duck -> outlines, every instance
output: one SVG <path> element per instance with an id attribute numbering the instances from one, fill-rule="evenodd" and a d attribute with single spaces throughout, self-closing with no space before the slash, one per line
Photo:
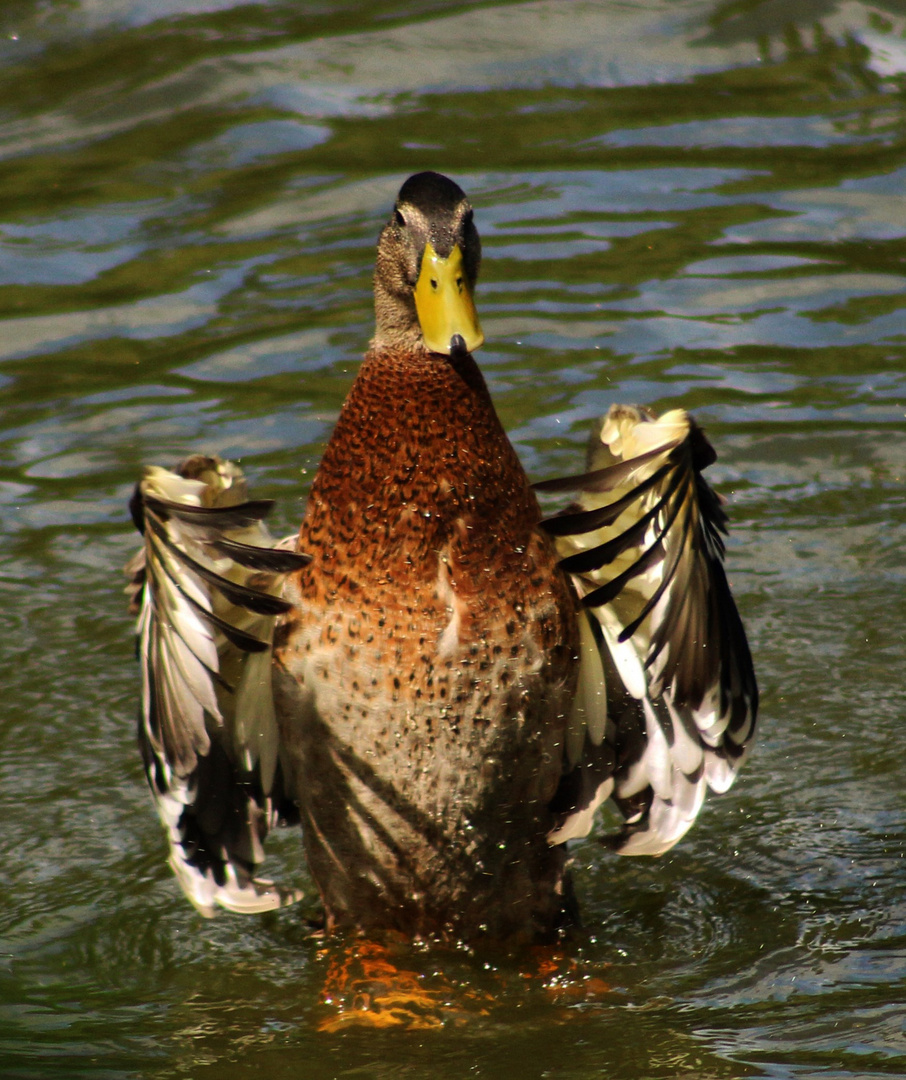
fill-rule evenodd
<path id="1" fill-rule="evenodd" d="M 695 820 L 708 792 L 726 793 L 751 747 L 759 698 L 752 657 L 724 569 L 727 511 L 702 474 L 717 457 L 702 429 L 688 413 L 614 404 L 593 429 L 581 472 L 531 484 L 503 427 L 473 354 L 485 341 L 474 300 L 482 253 L 472 205 L 458 183 L 434 171 L 407 178 L 379 235 L 374 278 L 375 332 L 323 454 L 298 533 L 278 542 L 265 525 L 272 502 L 252 498 L 240 468 L 215 456 L 194 454 L 172 468 L 146 467 L 129 506 L 144 543 L 127 568 L 141 677 L 138 735 L 146 776 L 169 843 L 169 862 L 186 897 L 203 914 L 270 911 L 297 900 L 303 892 L 263 877 L 265 840 L 278 825 L 298 825 L 327 933 L 397 933 L 409 939 L 544 941 L 581 919 L 570 876 L 569 842 L 593 833 L 616 854 L 660 856 L 680 841 Z M 565 504 L 545 517 L 538 496 Z M 603 803 L 616 826 L 597 825 Z"/>

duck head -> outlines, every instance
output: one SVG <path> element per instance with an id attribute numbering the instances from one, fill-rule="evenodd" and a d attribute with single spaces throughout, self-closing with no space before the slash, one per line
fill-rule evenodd
<path id="1" fill-rule="evenodd" d="M 428 352 L 451 356 L 471 352 L 485 341 L 472 298 L 480 264 L 481 243 L 473 221 L 473 210 L 464 192 L 452 181 L 436 172 L 423 172 L 410 177 L 401 187 L 391 219 L 380 234 L 375 273 L 376 331 L 372 347 Z"/>

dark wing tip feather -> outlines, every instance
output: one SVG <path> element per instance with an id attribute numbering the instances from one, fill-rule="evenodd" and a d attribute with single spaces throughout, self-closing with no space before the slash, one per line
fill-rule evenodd
<path id="1" fill-rule="evenodd" d="M 217 589 L 229 602 L 253 612 L 264 615 L 276 615 L 285 613 L 291 609 L 291 604 L 287 601 L 263 591 L 233 582 L 198 562 L 170 538 L 162 523 L 153 514 L 146 519 L 151 530 L 170 552 L 188 569 L 212 587 Z"/>
<path id="2" fill-rule="evenodd" d="M 664 479 L 670 469 L 669 461 L 624 496 L 606 505 L 588 510 L 566 511 L 542 520 L 541 525 L 549 535 L 556 536 L 578 535 L 594 531 L 614 523 L 621 514 L 647 491 Z"/>
<path id="3" fill-rule="evenodd" d="M 690 414 L 688 418 L 689 424 L 689 430 L 688 441 L 692 457 L 692 465 L 696 472 L 701 472 L 717 461 L 717 453 L 707 437 L 704 430 Z"/>
<path id="4" fill-rule="evenodd" d="M 537 493 L 558 494 L 574 491 L 604 493 L 623 483 L 638 468 L 676 446 L 680 443 L 675 440 L 669 443 L 645 452 L 625 461 L 619 461 L 613 464 L 570 476 L 535 482 L 532 486 Z"/>
<path id="5" fill-rule="evenodd" d="M 224 538 L 212 541 L 211 547 L 220 553 L 233 559 L 246 568 L 278 574 L 289 573 L 307 566 L 312 560 L 312 556 L 304 553 L 272 548 L 263 548 Z"/>
<path id="6" fill-rule="evenodd" d="M 135 484 L 133 491 L 128 504 L 131 518 L 136 529 L 140 534 L 144 534 L 144 518 L 143 499 L 140 482 Z"/>
<path id="7" fill-rule="evenodd" d="M 217 530 L 240 529 L 256 524 L 266 518 L 274 506 L 273 500 L 252 500 L 230 506 L 218 507 L 195 506 L 179 503 L 146 493 L 143 498 L 146 507 L 155 511 L 164 521 L 171 516 L 187 524 L 198 525 Z"/>

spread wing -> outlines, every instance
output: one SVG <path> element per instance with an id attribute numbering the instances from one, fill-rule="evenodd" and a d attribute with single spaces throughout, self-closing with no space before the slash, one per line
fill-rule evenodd
<path id="1" fill-rule="evenodd" d="M 170 841 L 170 863 L 186 895 L 204 915 L 213 915 L 215 904 L 234 911 L 252 912 L 273 909 L 296 898 L 256 876 L 267 832 L 281 817 L 290 818 L 295 811 L 285 793 L 271 686 L 271 640 L 276 617 L 290 607 L 280 596 L 284 575 L 308 562 L 307 556 L 277 548 L 263 521 L 272 503 L 248 500 L 242 472 L 230 462 L 195 455 L 173 470 L 147 468 L 130 504 L 134 522 L 144 536 L 144 546 L 128 566 L 133 611 L 138 614 L 137 647 L 143 676 L 139 739 L 149 784 Z"/>
<path id="2" fill-rule="evenodd" d="M 677 409 L 661 417 L 630 407 L 614 406 L 593 436 L 587 474 L 536 485 L 540 491 L 574 491 L 578 505 L 544 522 L 583 602 L 580 681 L 570 726 L 567 774 L 559 801 L 560 824 L 549 839 L 555 843 L 589 832 L 595 807 L 610 795 L 626 821 L 612 843 L 620 853 L 660 855 L 684 836 L 700 810 L 708 787 L 719 794 L 730 788 L 752 738 L 759 694 L 746 636 L 724 572 L 724 537 L 727 521 L 719 499 L 701 473 L 717 456 L 690 415 Z"/>

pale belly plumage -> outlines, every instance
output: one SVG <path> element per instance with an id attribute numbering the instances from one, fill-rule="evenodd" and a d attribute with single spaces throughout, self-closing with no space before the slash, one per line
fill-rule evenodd
<path id="1" fill-rule="evenodd" d="M 566 720 L 575 681 L 576 654 L 572 595 L 554 571 L 548 543 L 538 534 L 510 571 L 459 589 L 448 561 L 439 556 L 433 577 L 416 590 L 393 583 L 345 583 L 325 595 L 317 567 L 290 580 L 286 596 L 294 605 L 293 618 L 278 635 L 275 687 L 282 741 L 291 758 L 292 791 L 301 809 L 307 853 L 331 922 L 360 926 L 393 924 L 408 932 L 453 934 L 533 932 L 554 922 L 564 855 L 546 842 L 554 821 L 547 807 L 561 778 Z M 543 569 L 549 586 L 539 592 L 522 587 Z"/>

